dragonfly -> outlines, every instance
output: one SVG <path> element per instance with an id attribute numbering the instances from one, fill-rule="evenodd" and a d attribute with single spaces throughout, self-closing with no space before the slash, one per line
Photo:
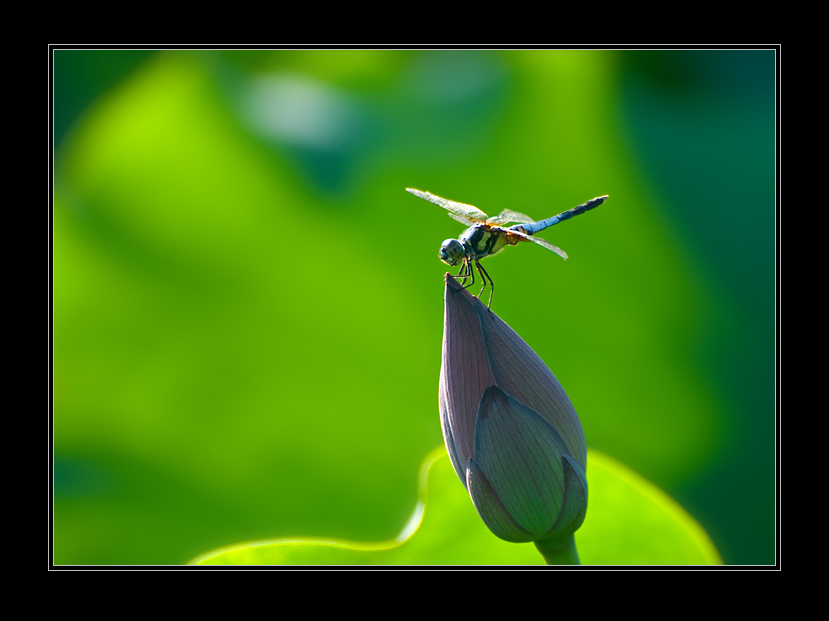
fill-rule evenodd
<path id="1" fill-rule="evenodd" d="M 534 236 L 540 231 L 599 206 L 607 199 L 608 195 L 593 198 L 580 205 L 544 220 L 536 221 L 522 213 L 507 209 L 491 217 L 476 207 L 446 199 L 418 189 L 406 188 L 409 193 L 438 205 L 449 211 L 449 216 L 468 227 L 457 239 L 448 239 L 443 242 L 439 251 L 440 260 L 453 267 L 461 265 L 461 269 L 457 276 L 463 284 L 464 289 L 476 283 L 473 266 L 477 268 L 484 285 L 478 294 L 479 299 L 489 283 L 490 291 L 488 306 L 490 308 L 494 291 L 494 282 L 480 263 L 482 259 L 496 254 L 507 246 L 516 245 L 521 242 L 532 242 L 550 250 L 566 260 L 568 256 L 563 250 L 546 240 Z M 467 278 L 471 282 L 465 285 Z"/>

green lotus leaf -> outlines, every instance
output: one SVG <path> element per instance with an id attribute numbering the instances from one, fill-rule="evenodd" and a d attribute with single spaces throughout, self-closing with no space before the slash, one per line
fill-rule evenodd
<path id="1" fill-rule="evenodd" d="M 515 544 L 498 539 L 484 525 L 454 471 L 443 447 L 428 454 L 422 465 L 419 483 L 419 500 L 410 520 L 396 540 L 373 543 L 322 539 L 277 539 L 243 543 L 208 552 L 190 561 L 191 565 L 544 565 L 544 560 L 532 544 Z M 702 565 L 723 564 L 719 554 L 706 533 L 692 517 L 664 492 L 612 458 L 597 451 L 588 450 L 587 478 L 590 494 L 587 516 L 581 529 L 576 532 L 576 544 L 582 565 Z"/>

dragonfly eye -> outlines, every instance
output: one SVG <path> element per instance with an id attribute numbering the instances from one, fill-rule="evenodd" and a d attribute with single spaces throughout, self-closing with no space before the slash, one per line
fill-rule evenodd
<path id="1" fill-rule="evenodd" d="M 462 244 L 457 239 L 448 239 L 443 242 L 439 251 L 439 258 L 445 263 L 451 266 L 456 266 L 462 263 L 465 257 L 465 252 Z"/>

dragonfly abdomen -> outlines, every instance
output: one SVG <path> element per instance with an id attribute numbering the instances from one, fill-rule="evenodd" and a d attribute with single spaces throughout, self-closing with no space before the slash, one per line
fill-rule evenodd
<path id="1" fill-rule="evenodd" d="M 562 213 L 534 223 L 515 225 L 509 228 L 520 230 L 530 235 L 534 234 L 560 222 L 581 214 L 602 204 L 608 198 L 608 194 L 604 196 L 597 197 Z"/>

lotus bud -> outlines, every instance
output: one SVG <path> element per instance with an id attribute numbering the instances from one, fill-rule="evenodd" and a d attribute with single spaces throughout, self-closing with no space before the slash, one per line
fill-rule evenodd
<path id="1" fill-rule="evenodd" d="M 549 561 L 545 548 L 555 550 L 571 548 L 569 561 L 556 551 L 551 555 L 564 563 L 578 563 L 572 535 L 583 523 L 587 505 L 587 485 L 585 475 L 587 449 L 580 421 L 562 386 L 536 353 L 504 322 L 447 273 L 446 280 L 444 333 L 439 395 L 441 423 L 447 450 L 454 468 L 486 526 L 499 538 L 512 542 L 534 542 Z"/>

